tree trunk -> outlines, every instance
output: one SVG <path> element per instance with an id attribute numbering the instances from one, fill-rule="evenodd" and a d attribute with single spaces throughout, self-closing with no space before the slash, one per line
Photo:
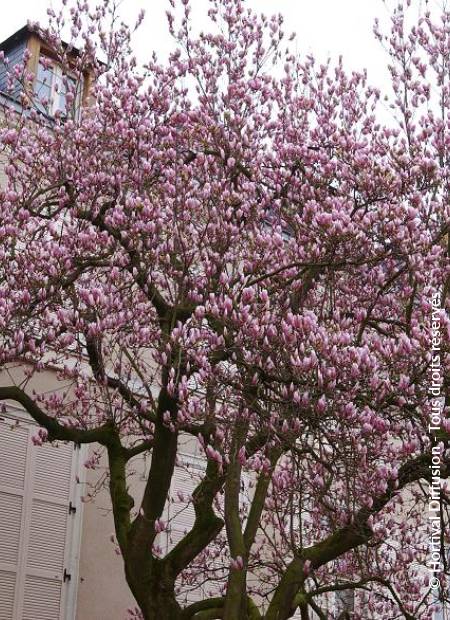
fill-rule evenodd
<path id="1" fill-rule="evenodd" d="M 163 563 L 153 559 L 151 564 L 144 566 L 138 557 L 132 558 L 128 557 L 125 562 L 126 579 L 142 613 L 144 620 L 178 620 L 181 616 L 181 608 L 176 599 L 175 594 L 175 585 L 174 580 L 167 570 Z"/>
<path id="2" fill-rule="evenodd" d="M 309 615 L 308 604 L 306 603 L 302 603 L 299 608 L 300 610 L 301 616 L 301 620 L 309 620 Z"/>
<path id="3" fill-rule="evenodd" d="M 181 616 L 181 609 L 173 594 L 174 593 L 166 592 L 161 590 L 152 592 L 142 604 L 139 604 L 145 620 L 178 620 Z"/>

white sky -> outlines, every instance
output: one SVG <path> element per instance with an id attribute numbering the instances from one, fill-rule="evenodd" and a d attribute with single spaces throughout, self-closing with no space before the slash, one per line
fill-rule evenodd
<path id="1" fill-rule="evenodd" d="M 297 48 L 300 53 L 312 53 L 321 60 L 329 55 L 336 57 L 342 54 L 347 68 L 352 69 L 368 68 L 369 74 L 369 82 L 382 87 L 386 79 L 386 56 L 372 35 L 372 28 L 375 16 L 384 21 L 388 13 L 383 0 L 247 0 L 249 6 L 256 10 L 270 14 L 280 12 L 285 16 L 285 31 L 288 36 L 293 31 L 297 33 Z M 167 32 L 165 12 L 168 5 L 167 0 L 123 0 L 121 10 L 125 21 L 133 23 L 140 8 L 146 9 L 146 19 L 136 39 L 136 52 L 139 59 L 145 60 L 154 49 L 163 58 L 172 47 Z M 25 24 L 28 19 L 46 22 L 46 8 L 52 4 L 56 9 L 59 5 L 58 0 L 1 0 L 0 40 L 4 39 Z M 199 29 L 206 28 L 207 18 L 206 14 L 207 0 L 193 0 L 193 15 Z"/>

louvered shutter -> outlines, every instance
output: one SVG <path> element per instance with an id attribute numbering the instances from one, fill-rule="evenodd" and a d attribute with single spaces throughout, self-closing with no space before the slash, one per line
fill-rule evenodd
<path id="1" fill-rule="evenodd" d="M 169 504 L 168 515 L 170 522 L 170 530 L 168 535 L 167 546 L 169 551 L 178 543 L 193 526 L 195 519 L 195 513 L 192 501 L 192 494 L 204 475 L 206 462 L 204 460 L 188 455 L 180 455 L 179 463 L 175 468 L 173 475 L 170 494 L 172 499 Z M 189 592 L 184 592 L 180 599 L 184 603 L 189 603 L 193 602 L 201 597 L 201 591 L 190 590 Z M 179 492 L 185 497 L 185 501 L 179 500 Z"/>
<path id="2" fill-rule="evenodd" d="M 169 550 L 175 546 L 184 535 L 187 532 L 192 528 L 195 520 L 195 511 L 191 500 L 193 492 L 204 476 L 206 464 L 204 460 L 197 457 L 193 457 L 189 455 L 181 455 L 179 466 L 176 466 L 172 479 L 171 490 L 171 501 L 169 505 L 169 515 L 171 527 L 171 534 L 168 544 Z M 178 494 L 183 493 L 187 501 L 180 501 Z"/>
<path id="3" fill-rule="evenodd" d="M 29 438 L 28 428 L 16 425 L 6 419 L 0 421 L 0 618 L 8 620 L 18 617 L 15 610 L 16 592 L 19 587 L 19 567 L 23 528 L 25 512 L 24 507 L 26 491 L 26 472 L 29 461 L 29 454 L 28 450 Z"/>
<path id="4" fill-rule="evenodd" d="M 343 613 L 353 614 L 355 606 L 355 592 L 352 588 L 348 590 L 335 591 L 335 609 L 337 614 L 339 615 Z"/>
<path id="5" fill-rule="evenodd" d="M 172 549 L 185 535 L 193 526 L 195 519 L 195 513 L 192 501 L 180 501 L 177 495 L 179 491 L 187 498 L 191 498 L 194 491 L 204 477 L 206 468 L 206 460 L 200 457 L 186 454 L 180 456 L 180 463 L 175 469 L 172 480 L 171 491 L 172 500 L 169 505 L 170 531 L 168 539 L 168 550 Z M 189 589 L 182 597 L 182 602 L 191 603 L 203 598 L 221 595 L 221 583 L 213 580 L 209 581 L 196 588 Z M 208 569 L 220 571 L 221 565 L 220 561 L 211 561 Z"/>
<path id="6" fill-rule="evenodd" d="M 64 567 L 68 565 L 70 528 L 73 524 L 68 509 L 70 499 L 71 483 L 75 476 L 76 461 L 73 447 L 67 444 L 34 446 L 30 438 L 36 431 L 36 425 L 21 421 L 19 425 L 12 419 L 6 418 L 0 422 L 0 620 L 66 620 L 65 597 L 67 586 L 64 582 Z"/>
<path id="7" fill-rule="evenodd" d="M 66 563 L 66 555 L 68 531 L 68 509 L 72 466 L 73 446 L 66 444 L 46 445 L 31 448 L 34 458 L 32 473 L 32 494 L 29 518 L 28 537 L 24 565 L 25 572 L 22 620 L 46 620 L 63 618 L 64 602 L 63 573 Z"/>

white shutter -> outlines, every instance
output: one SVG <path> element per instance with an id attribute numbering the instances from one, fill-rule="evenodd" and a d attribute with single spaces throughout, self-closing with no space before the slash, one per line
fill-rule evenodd
<path id="1" fill-rule="evenodd" d="M 339 615 L 345 612 L 352 614 L 354 613 L 355 603 L 355 593 L 354 589 L 335 591 L 335 612 Z"/>
<path id="2" fill-rule="evenodd" d="M 25 581 L 24 596 L 22 616 L 22 620 L 53 620 L 57 618 L 64 618 L 61 612 L 61 581 L 57 579 L 52 580 L 35 576 L 27 575 Z"/>
<path id="3" fill-rule="evenodd" d="M 168 550 L 173 548 L 193 526 L 195 519 L 195 513 L 191 498 L 194 491 L 205 475 L 207 459 L 183 453 L 180 457 L 180 464 L 176 467 L 173 475 L 170 495 L 172 499 L 169 506 L 170 530 L 168 544 Z M 222 583 L 212 579 L 196 588 L 192 587 L 186 588 L 184 592 L 180 594 L 180 600 L 187 603 L 191 603 L 206 597 L 220 596 Z M 221 562 L 212 560 L 208 568 L 212 570 L 216 569 L 221 574 Z M 177 494 L 180 491 L 190 501 L 180 501 Z"/>
<path id="4" fill-rule="evenodd" d="M 34 572 L 34 570 L 45 570 L 55 574 L 62 571 L 64 563 L 64 554 L 66 538 L 66 523 L 67 507 L 56 504 L 51 502 L 34 499 L 32 505 L 31 522 L 29 532 L 29 538 L 27 558 L 27 572 Z"/>
<path id="5" fill-rule="evenodd" d="M 23 491 L 25 481 L 26 465 L 26 460 L 28 444 L 28 429 L 16 424 L 11 420 L 4 419 L 0 421 L 0 428 L 2 447 L 0 454 L 0 485 L 9 487 Z"/>
<path id="6" fill-rule="evenodd" d="M 169 506 L 169 514 L 170 524 L 172 532 L 171 537 L 174 542 L 169 541 L 169 549 L 173 548 L 179 541 L 193 526 L 195 519 L 195 512 L 192 500 L 192 494 L 205 475 L 206 461 L 203 459 L 189 455 L 181 455 L 180 459 L 180 463 L 175 469 L 173 474 L 170 493 L 171 499 Z M 178 494 L 181 492 L 185 497 L 185 501 L 180 501 Z"/>
<path id="7" fill-rule="evenodd" d="M 45 444 L 36 450 L 36 462 L 34 482 L 34 487 L 35 493 L 42 494 L 46 494 L 63 501 L 67 501 L 70 495 L 71 479 L 70 475 L 73 455 L 73 444 L 58 444 L 57 446 L 49 444 Z"/>
<path id="8" fill-rule="evenodd" d="M 0 491 L 0 503 L 1 507 L 0 518 L 0 564 L 3 566 L 8 565 L 12 567 L 17 566 L 19 554 L 19 549 L 21 529 L 22 504 L 23 500 L 21 496 L 3 491 Z"/>
<path id="9" fill-rule="evenodd" d="M 23 507 L 26 482 L 26 476 L 29 436 L 28 429 L 17 425 L 12 420 L 0 419 L 0 605 L 1 619 L 10 620 L 17 617 L 15 605 L 17 599 L 18 579 L 18 574 L 22 537 L 24 512 Z"/>
<path id="10" fill-rule="evenodd" d="M 16 574 L 13 572 L 9 572 L 0 570 L 0 618 L 3 620 L 13 618 L 15 594 Z"/>
<path id="11" fill-rule="evenodd" d="M 185 535 L 193 526 L 195 519 L 195 512 L 192 501 L 192 494 L 204 476 L 206 467 L 206 461 L 195 456 L 182 454 L 179 458 L 179 463 L 176 467 L 173 474 L 170 493 L 171 499 L 169 505 L 168 514 L 170 521 L 170 531 L 168 535 L 168 550 L 171 550 Z M 202 594 L 201 588 L 196 591 L 189 587 L 182 592 L 179 597 L 181 602 L 186 603 L 191 603 L 201 598 Z M 179 496 L 180 491 L 184 497 L 184 501 L 180 501 Z"/>
<path id="12" fill-rule="evenodd" d="M 69 514 L 69 503 L 77 466 L 74 447 L 68 444 L 35 446 L 31 439 L 38 427 L 26 420 L 19 421 L 5 417 L 0 422 L 0 620 L 68 620 L 65 603 L 68 587 L 76 585 L 64 582 L 64 568 L 74 563 L 69 559 L 71 531 L 75 521 L 74 516 Z"/>

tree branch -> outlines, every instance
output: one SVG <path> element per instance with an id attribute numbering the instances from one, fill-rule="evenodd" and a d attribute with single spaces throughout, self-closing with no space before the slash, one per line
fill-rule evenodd
<path id="1" fill-rule="evenodd" d="M 98 442 L 103 445 L 108 445 L 111 438 L 111 424 L 107 423 L 97 428 L 86 430 L 78 429 L 65 426 L 52 417 L 46 414 L 27 393 L 17 386 L 7 386 L 5 387 L 0 387 L 0 401 L 9 400 L 15 401 L 22 405 L 29 414 L 38 424 L 46 429 L 48 433 L 48 440 L 51 441 L 57 440 L 70 441 L 81 444 Z"/>

